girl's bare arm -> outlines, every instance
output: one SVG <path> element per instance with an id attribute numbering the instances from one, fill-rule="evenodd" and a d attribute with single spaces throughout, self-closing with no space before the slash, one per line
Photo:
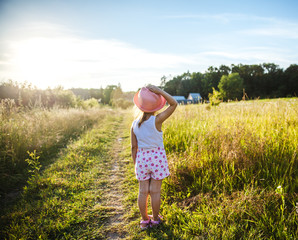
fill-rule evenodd
<path id="1" fill-rule="evenodd" d="M 164 111 L 160 113 L 156 116 L 156 123 L 158 127 L 160 126 L 161 128 L 161 125 L 175 110 L 177 106 L 177 102 L 171 95 L 157 87 L 153 85 L 148 85 L 147 88 L 154 93 L 162 95 L 167 101 L 169 105 L 169 107 Z"/>
<path id="2" fill-rule="evenodd" d="M 137 147 L 138 149 L 137 139 L 133 131 L 133 128 L 131 128 L 131 155 L 135 166 L 136 161 Z"/>

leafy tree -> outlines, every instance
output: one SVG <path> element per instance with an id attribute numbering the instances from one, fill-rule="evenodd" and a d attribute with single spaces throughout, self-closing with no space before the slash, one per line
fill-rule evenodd
<path id="1" fill-rule="evenodd" d="M 284 96 L 288 95 L 293 96 L 297 96 L 298 92 L 298 65 L 296 64 L 292 64 L 286 69 L 284 73 L 285 77 L 285 81 L 283 85 L 284 89 Z"/>
<path id="2" fill-rule="evenodd" d="M 56 105 L 60 107 L 65 108 L 75 107 L 76 105 L 76 98 L 73 92 L 69 90 L 65 90 L 61 87 L 58 87 L 54 89 L 55 102 L 55 106 Z"/>
<path id="3" fill-rule="evenodd" d="M 123 92 L 119 83 L 118 87 L 113 90 L 111 94 L 110 104 L 114 107 L 116 107 L 120 108 L 125 109 L 133 105 L 133 103 L 132 98 L 133 100 L 134 93 L 123 93 Z"/>
<path id="4" fill-rule="evenodd" d="M 118 87 L 115 85 L 108 85 L 104 90 L 103 103 L 106 104 L 110 104 L 111 96 L 112 92 Z"/>
<path id="5" fill-rule="evenodd" d="M 111 99 L 113 98 L 117 99 L 122 97 L 123 93 L 122 88 L 121 90 L 121 86 L 120 84 L 112 91 L 111 95 Z"/>
<path id="6" fill-rule="evenodd" d="M 262 80 L 263 84 L 263 89 L 262 94 L 263 92 L 264 97 L 280 97 L 280 94 L 278 90 L 281 83 L 283 79 L 283 70 L 279 68 L 279 66 L 273 63 L 263 63 L 263 68 L 265 72 L 265 73 Z"/>
<path id="7" fill-rule="evenodd" d="M 184 73 L 180 76 L 179 77 L 180 82 L 178 88 L 176 92 L 176 94 L 180 96 L 184 96 L 187 97 L 188 93 L 191 92 L 191 88 L 190 83 L 191 75 L 188 70 L 188 72 Z"/>
<path id="8" fill-rule="evenodd" d="M 239 73 L 230 73 L 232 74 L 222 76 L 218 86 L 219 89 L 221 94 L 225 100 L 232 99 L 236 99 L 236 98 L 240 99 L 242 94 L 243 88 L 243 79 L 240 77 Z"/>
<path id="9" fill-rule="evenodd" d="M 178 89 L 181 82 L 182 77 L 181 76 L 177 76 L 173 78 L 167 82 L 163 88 L 165 91 L 172 95 L 178 95 L 177 93 L 177 89 Z"/>
<path id="10" fill-rule="evenodd" d="M 89 98 L 93 97 L 95 96 L 91 96 L 90 91 L 89 89 L 77 88 L 74 88 L 70 89 L 74 94 L 82 99 L 86 100 L 87 99 L 91 99 Z"/>
<path id="11" fill-rule="evenodd" d="M 166 85 L 167 80 L 166 76 L 163 76 L 161 79 L 161 84 L 160 84 L 162 88 Z"/>
<path id="12" fill-rule="evenodd" d="M 193 92 L 202 93 L 202 80 L 204 76 L 202 73 L 198 72 L 194 72 L 191 74 L 190 83 L 190 87 L 191 91 L 189 92 Z"/>
<path id="13" fill-rule="evenodd" d="M 219 68 L 219 72 L 223 75 L 227 75 L 231 73 L 231 68 L 227 66 L 223 65 L 222 64 Z"/>
<path id="14" fill-rule="evenodd" d="M 103 96 L 101 91 L 102 90 L 98 89 L 91 88 L 89 91 L 91 99 L 92 98 L 98 99 L 96 100 L 102 99 Z"/>
<path id="15" fill-rule="evenodd" d="M 212 106 L 216 106 L 220 104 L 221 101 L 222 103 L 222 96 L 220 92 L 215 90 L 216 89 L 212 88 L 213 92 L 208 94 L 209 99 L 210 103 Z"/>
<path id="16" fill-rule="evenodd" d="M 262 79 L 264 78 L 264 70 L 262 66 L 263 65 L 241 65 L 243 64 L 236 65 L 232 64 L 232 73 L 239 73 L 240 77 L 243 78 L 243 82 L 245 90 L 248 95 L 248 96 L 253 98 L 256 97 L 261 96 L 264 91 L 263 88 L 263 83 Z"/>
<path id="17" fill-rule="evenodd" d="M 218 90 L 218 85 L 222 75 L 229 70 L 225 67 L 227 66 L 222 65 L 220 70 L 217 68 L 212 66 L 207 69 L 209 70 L 206 71 L 202 80 L 202 90 L 201 95 L 203 98 L 207 98 L 209 93 L 213 92 L 213 88 L 216 88 L 214 89 Z"/>

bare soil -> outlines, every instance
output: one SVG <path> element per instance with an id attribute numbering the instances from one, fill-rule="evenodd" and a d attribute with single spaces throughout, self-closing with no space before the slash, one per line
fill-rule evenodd
<path id="1" fill-rule="evenodd" d="M 120 131 L 112 147 L 111 152 L 111 160 L 109 164 L 111 164 L 111 168 L 107 168 L 109 169 L 106 175 L 108 181 L 106 187 L 104 191 L 105 200 L 102 204 L 112 210 L 109 213 L 110 217 L 108 219 L 105 225 L 105 231 L 107 234 L 107 239 L 122 239 L 126 238 L 127 233 L 124 229 L 125 221 L 124 217 L 124 213 L 125 209 L 122 203 L 124 196 L 121 188 L 121 184 L 125 177 L 123 158 L 121 158 L 120 154 L 124 147 L 122 144 L 122 131 Z"/>

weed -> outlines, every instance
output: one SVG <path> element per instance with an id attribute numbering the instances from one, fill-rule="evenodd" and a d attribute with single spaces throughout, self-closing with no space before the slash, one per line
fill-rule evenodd
<path id="1" fill-rule="evenodd" d="M 39 160 L 40 156 L 37 156 L 36 150 L 32 151 L 34 152 L 27 152 L 29 156 L 29 158 L 25 159 L 29 166 L 30 167 L 28 171 L 30 175 L 29 180 L 28 178 L 27 184 L 30 185 L 39 184 L 37 183 L 40 177 L 40 170 L 42 165 L 40 164 Z M 25 187 L 24 190 L 25 192 L 27 189 L 27 187 Z"/>

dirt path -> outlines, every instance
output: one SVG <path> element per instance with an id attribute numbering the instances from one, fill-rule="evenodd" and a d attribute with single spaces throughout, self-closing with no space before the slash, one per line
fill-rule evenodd
<path id="1" fill-rule="evenodd" d="M 122 182 L 125 178 L 124 165 L 123 159 L 120 154 L 124 147 L 122 143 L 123 136 L 123 132 L 121 126 L 119 128 L 119 133 L 111 148 L 111 161 L 107 164 L 111 164 L 111 167 L 108 171 L 106 175 L 108 181 L 106 187 L 104 191 L 105 200 L 103 203 L 103 205 L 111 210 L 109 213 L 110 216 L 106 222 L 104 227 L 107 234 L 107 239 L 124 239 L 127 234 L 124 230 L 124 207 L 122 203 L 124 196 L 122 190 Z"/>

